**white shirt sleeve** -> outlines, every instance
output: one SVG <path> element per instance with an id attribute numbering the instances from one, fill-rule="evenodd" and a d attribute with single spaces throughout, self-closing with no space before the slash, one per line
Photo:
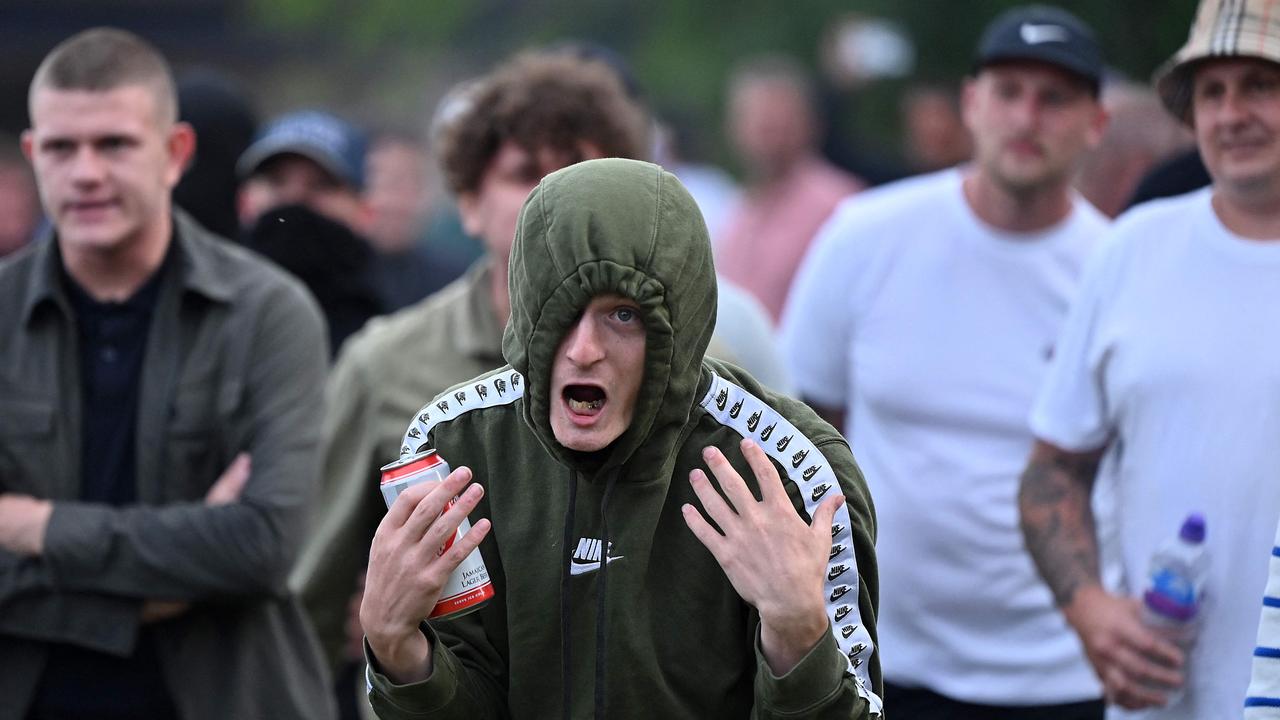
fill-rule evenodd
<path id="1" fill-rule="evenodd" d="M 815 237 L 792 283 L 784 310 L 780 333 L 780 344 L 783 360 L 799 396 L 820 405 L 844 409 L 849 393 L 850 344 L 852 327 L 850 279 L 858 264 L 851 251 L 855 243 L 854 205 L 857 199 L 843 202 Z"/>
<path id="2" fill-rule="evenodd" d="M 1080 289 L 1071 307 L 1054 349 L 1051 365 L 1033 406 L 1030 423 L 1034 436 L 1067 451 L 1082 452 L 1099 449 L 1107 445 L 1112 429 L 1113 419 L 1109 412 L 1105 378 L 1109 339 L 1107 331 L 1122 260 L 1116 240 L 1105 239 L 1084 270 Z"/>

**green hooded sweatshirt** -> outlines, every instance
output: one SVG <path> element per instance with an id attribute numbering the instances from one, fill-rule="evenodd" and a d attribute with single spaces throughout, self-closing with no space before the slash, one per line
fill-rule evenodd
<path id="1" fill-rule="evenodd" d="M 453 467 L 468 465 L 487 492 L 472 517 L 490 517 L 493 527 L 480 549 L 498 595 L 480 610 L 456 619 L 422 624 L 434 647 L 433 675 L 420 683 L 396 686 L 370 660 L 370 699 L 381 718 L 862 718 L 880 714 L 881 674 L 875 646 L 876 576 L 873 511 L 867 487 L 845 440 L 803 404 L 771 392 L 738 368 L 704 358 L 715 320 L 716 282 L 705 225 L 690 195 L 672 175 L 649 163 L 611 159 L 580 163 L 547 176 L 528 198 L 522 210 L 509 271 L 512 312 L 502 346 L 510 365 L 455 387 L 426 405 L 408 428 L 403 454 L 434 446 Z M 759 650 L 757 612 L 739 597 L 715 559 L 686 526 L 680 506 L 701 506 L 687 478 L 708 445 L 720 448 L 759 496 L 739 443 L 744 436 L 757 440 L 775 462 L 796 508 L 807 520 L 827 491 L 843 491 L 846 501 L 836 515 L 824 588 L 831 630 L 789 673 L 775 678 Z M 629 429 L 597 453 L 578 453 L 557 444 L 550 422 L 550 372 L 559 343 L 593 297 L 610 293 L 626 296 L 640 308 L 646 331 L 644 375 Z"/>

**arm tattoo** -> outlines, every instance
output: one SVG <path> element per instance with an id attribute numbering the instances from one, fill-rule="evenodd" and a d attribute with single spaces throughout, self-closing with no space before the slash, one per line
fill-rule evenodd
<path id="1" fill-rule="evenodd" d="M 1020 522 L 1027 547 L 1040 574 L 1049 586 L 1058 606 L 1069 605 L 1079 587 L 1099 582 L 1098 550 L 1090 495 L 1102 452 L 1079 454 L 1038 446 L 1021 478 L 1019 494 Z"/>

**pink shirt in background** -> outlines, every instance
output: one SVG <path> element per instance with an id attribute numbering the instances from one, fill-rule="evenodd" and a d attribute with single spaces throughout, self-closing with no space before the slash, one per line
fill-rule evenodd
<path id="1" fill-rule="evenodd" d="M 762 302 L 775 324 L 779 321 L 792 279 L 813 237 L 841 199 L 862 189 L 862 181 L 817 157 L 802 162 L 786 177 L 768 186 L 748 190 L 728 219 L 725 233 L 715 247 L 717 272 L 747 290 Z"/>

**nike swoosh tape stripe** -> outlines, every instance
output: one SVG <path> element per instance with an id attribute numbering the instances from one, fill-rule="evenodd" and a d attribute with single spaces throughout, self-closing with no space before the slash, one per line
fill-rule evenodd
<path id="1" fill-rule="evenodd" d="M 800 488 L 807 514 L 812 517 L 822 498 L 812 499 L 813 489 L 824 483 L 830 484 L 834 491 L 838 491 L 839 483 L 827 460 L 812 442 L 780 414 L 761 400 L 728 380 L 712 372 L 712 383 L 699 405 L 711 416 L 743 437 L 752 439 L 784 469 L 786 479 Z M 846 548 L 832 555 L 824 581 L 824 597 L 828 617 L 832 619 L 832 632 L 853 675 L 859 694 L 867 700 L 874 714 L 882 713 L 882 700 L 873 692 L 867 661 L 874 652 L 874 644 L 864 627 L 857 602 L 858 576 L 850 530 L 852 523 L 847 504 L 841 504 L 832 522 L 844 528 L 832 538 L 832 545 L 842 545 Z M 779 451 L 774 442 L 765 442 L 748 428 L 748 420 L 756 411 L 761 413 L 757 428 L 776 427 L 772 434 L 777 437 L 794 436 L 785 451 Z M 850 585 L 849 602 L 829 601 L 834 589 L 841 585 Z M 792 459 L 798 452 L 805 452 L 804 461 L 797 469 L 792 467 Z M 804 468 L 821 465 L 808 480 L 803 479 Z M 856 629 L 846 637 L 841 634 L 840 627 L 856 625 Z M 741 402 L 736 418 L 726 409 Z M 727 402 L 717 404 L 716 399 L 721 392 L 727 393 Z M 836 612 L 841 612 L 841 618 L 837 623 Z"/>
<path id="2" fill-rule="evenodd" d="M 401 449 L 401 456 L 412 454 L 429 445 L 429 433 L 439 423 L 454 419 L 473 410 L 510 404 L 523 396 L 525 383 L 522 375 L 508 367 L 446 390 L 420 409 L 406 430 Z M 455 396 L 459 393 L 464 393 L 464 399 L 460 401 Z M 478 391 L 482 386 L 485 392 Z"/>

